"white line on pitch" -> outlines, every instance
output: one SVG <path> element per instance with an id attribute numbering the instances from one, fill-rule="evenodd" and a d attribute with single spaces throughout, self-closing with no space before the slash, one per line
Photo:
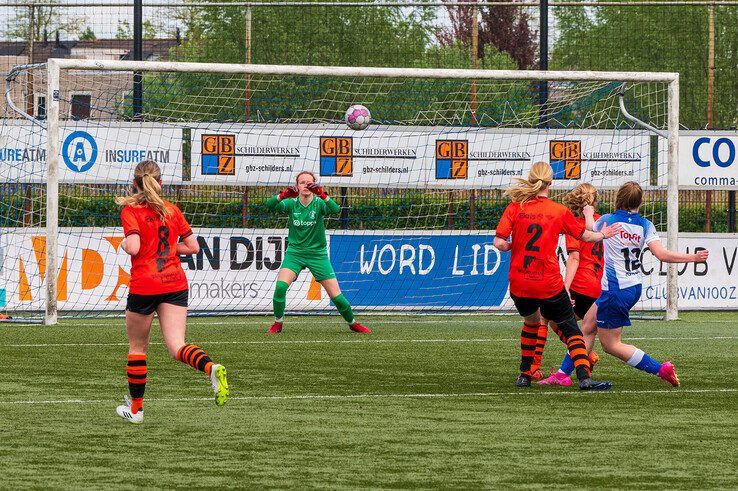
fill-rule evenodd
<path id="1" fill-rule="evenodd" d="M 249 401 L 262 400 L 270 401 L 291 400 L 340 400 L 363 399 L 390 399 L 397 398 L 401 399 L 420 398 L 478 398 L 516 396 L 566 396 L 589 395 L 594 393 L 575 390 L 547 391 L 522 390 L 511 392 L 483 392 L 461 393 L 427 393 L 397 394 L 354 394 L 334 395 L 324 394 L 241 396 L 230 397 L 229 400 Z M 723 389 L 671 389 L 649 390 L 627 390 L 604 392 L 597 392 L 604 395 L 609 394 L 620 395 L 661 394 L 707 394 L 736 393 L 738 389 L 725 388 Z M 114 403 L 114 400 L 95 400 L 70 399 L 66 400 L 52 400 L 0 401 L 0 405 L 42 405 L 65 404 L 105 404 Z M 211 401 L 213 397 L 185 397 L 181 398 L 147 398 L 147 402 L 180 402 Z"/>
<path id="2" fill-rule="evenodd" d="M 204 346 L 211 345 L 299 345 L 322 344 L 390 344 L 413 343 L 482 343 L 505 342 L 518 342 L 520 338 L 472 338 L 470 339 L 373 339 L 339 340 L 286 340 L 264 341 L 212 341 L 200 343 Z M 117 343 L 50 343 L 28 344 L 5 344 L 0 347 L 14 348 L 71 347 L 104 347 L 129 346 L 125 341 Z M 687 340 L 714 340 L 718 341 L 729 340 L 737 340 L 738 336 L 717 336 L 714 337 L 625 337 L 624 340 L 674 340 L 680 341 Z M 150 345 L 163 345 L 163 342 L 151 342 Z"/>
<path id="3" fill-rule="evenodd" d="M 251 317 L 237 318 L 227 321 L 210 321 L 194 319 L 192 318 L 188 319 L 188 325 L 193 326 L 218 326 L 222 325 L 235 327 L 246 324 L 251 325 L 266 325 L 273 321 L 271 315 L 267 320 Z M 371 323 L 372 325 L 447 324 L 454 322 L 454 316 L 451 316 L 447 319 L 423 319 L 423 316 L 408 316 L 407 320 L 378 320 L 372 319 Z M 488 324 L 516 325 L 520 322 L 520 318 L 516 317 L 507 319 L 495 318 L 474 319 L 466 317 L 462 317 L 457 321 L 460 325 L 469 324 L 479 324 L 490 325 Z M 685 321 L 683 320 L 679 322 L 697 322 L 701 324 L 720 324 L 725 323 L 736 324 L 735 320 L 713 320 Z M 105 327 L 98 323 L 74 323 L 72 327 Z M 124 322 L 124 318 L 114 319 L 122 325 Z M 292 319 L 304 319 L 306 316 L 297 316 Z M 341 320 L 337 315 L 335 318 L 336 322 L 340 324 Z M 62 323 L 71 322 L 69 319 L 61 320 Z M 14 324 L 17 326 L 26 324 Z M 38 324 L 28 324 L 29 325 L 40 325 Z"/>
<path id="4" fill-rule="evenodd" d="M 250 316 L 243 319 L 224 321 L 215 321 L 211 322 L 188 319 L 188 326 L 206 327 L 211 326 L 231 326 L 235 327 L 252 326 L 267 326 L 272 320 L 257 320 Z M 372 320 L 369 326 L 394 325 L 413 325 L 424 324 L 428 325 L 441 324 L 447 325 L 455 321 L 451 318 L 435 320 L 425 320 L 421 317 L 410 317 L 406 320 Z M 507 325 L 517 326 L 520 322 L 520 318 L 506 319 L 471 319 L 462 317 L 458 322 L 460 327 L 471 324 L 490 325 Z M 0 328 L 41 327 L 39 323 L 9 323 L 5 324 L 0 322 Z M 113 324 L 89 323 L 74 323 L 68 327 L 98 327 L 109 328 Z M 736 324 L 735 320 L 701 320 L 696 322 L 703 324 Z M 120 326 L 124 325 L 124 319 L 114 319 Z M 68 318 L 60 322 L 63 323 L 71 322 Z M 336 322 L 340 324 L 340 319 L 336 318 Z M 106 318 L 100 321 L 111 320 Z M 684 323 L 693 321 L 680 321 Z"/>

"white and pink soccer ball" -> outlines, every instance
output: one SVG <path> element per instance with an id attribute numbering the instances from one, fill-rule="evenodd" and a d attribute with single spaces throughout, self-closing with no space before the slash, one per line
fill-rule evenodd
<path id="1" fill-rule="evenodd" d="M 371 121 L 371 115 L 368 109 L 364 106 L 356 103 L 348 108 L 345 114 L 345 121 L 348 127 L 354 130 L 362 130 L 368 127 Z"/>

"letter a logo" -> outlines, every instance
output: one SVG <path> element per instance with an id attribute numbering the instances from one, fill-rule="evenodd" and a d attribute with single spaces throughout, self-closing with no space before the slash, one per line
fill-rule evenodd
<path id="1" fill-rule="evenodd" d="M 74 163 L 75 162 L 80 161 L 87 161 L 84 149 L 84 144 L 80 141 L 76 142 L 73 158 Z"/>

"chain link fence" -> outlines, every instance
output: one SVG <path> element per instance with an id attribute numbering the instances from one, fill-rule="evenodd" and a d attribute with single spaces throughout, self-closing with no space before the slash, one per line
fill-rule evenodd
<path id="1" fill-rule="evenodd" d="M 674 71 L 681 73 L 681 122 L 688 129 L 736 129 L 738 125 L 738 2 L 732 1 L 601 1 L 567 1 L 540 3 L 536 1 L 468 2 L 254 2 L 246 3 L 169 0 L 142 3 L 142 60 L 239 63 L 450 68 L 529 69 L 541 66 L 541 31 L 545 32 L 548 69 L 579 70 Z M 134 59 L 134 2 L 62 1 L 0 3 L 0 71 L 7 73 L 14 65 L 45 62 L 49 58 Z M 683 190 L 680 194 L 681 231 L 729 231 L 730 209 L 736 206 L 729 192 Z M 495 220 L 497 194 L 479 191 L 475 197 L 478 205 L 490 199 L 490 219 L 470 215 L 470 211 L 449 209 L 449 227 L 489 227 Z M 242 220 L 263 197 L 253 190 L 250 204 L 235 198 L 234 221 Z M 46 110 L 42 93 L 26 98 L 26 112 L 42 119 Z M 367 206 L 408 198 L 374 189 L 377 196 L 366 196 Z M 71 117 L 84 117 L 84 94 L 79 94 L 78 112 Z M 458 196 L 450 202 L 465 203 L 469 198 Z M 12 199 L 27 199 L 28 189 Z"/>

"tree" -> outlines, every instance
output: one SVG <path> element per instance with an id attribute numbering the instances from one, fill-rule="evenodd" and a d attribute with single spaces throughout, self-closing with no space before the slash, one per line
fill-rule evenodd
<path id="1" fill-rule="evenodd" d="M 133 30 L 130 24 L 127 20 L 119 21 L 116 31 L 115 38 L 118 39 L 133 39 Z M 142 25 L 142 35 L 144 39 L 155 39 L 158 31 L 156 26 L 149 20 L 143 20 Z"/>
<path id="2" fill-rule="evenodd" d="M 341 66 L 416 66 L 422 63 L 432 36 L 431 22 L 435 13 L 430 9 L 406 9 L 382 7 L 301 7 L 252 8 L 251 37 L 251 63 Z M 251 77 L 250 120 L 270 121 L 305 120 L 311 116 L 318 120 L 338 120 L 353 101 L 343 100 L 357 95 L 346 90 L 346 80 L 322 78 L 280 77 L 268 80 Z M 240 63 L 246 62 L 246 10 L 242 7 L 197 7 L 178 10 L 178 20 L 185 26 L 183 43 L 171 56 L 181 61 Z M 163 76 L 145 81 L 148 88 L 161 88 L 153 107 L 148 110 L 157 114 L 168 114 L 169 101 L 176 96 L 179 111 L 191 114 L 191 118 L 215 120 L 238 120 L 244 117 L 246 77 L 221 77 L 196 74 L 176 74 L 176 82 Z M 383 95 L 373 85 L 381 82 L 367 80 L 358 90 L 375 91 L 374 95 L 367 93 L 365 103 L 372 103 L 374 108 L 393 106 L 393 111 L 384 111 L 385 117 L 399 119 L 412 116 L 418 110 L 403 103 L 401 94 Z"/>
<path id="3" fill-rule="evenodd" d="M 93 41 L 97 39 L 97 38 L 93 30 L 88 26 L 85 31 L 80 34 L 79 39 L 81 41 Z"/>
<path id="4" fill-rule="evenodd" d="M 484 58 L 486 51 L 486 46 L 494 46 L 497 51 L 509 54 L 519 69 L 530 69 L 536 65 L 538 48 L 535 33 L 531 27 L 528 13 L 518 7 L 512 6 L 481 6 L 477 8 L 479 13 L 478 28 L 478 58 Z M 437 33 L 437 39 L 442 46 L 449 46 L 458 42 L 465 46 L 472 46 L 472 35 L 473 7 L 456 7 L 448 4 L 446 8 L 451 24 Z"/>
<path id="5" fill-rule="evenodd" d="M 29 29 L 32 19 L 33 23 L 33 41 L 42 41 L 44 32 L 49 33 L 57 31 L 65 33 L 70 35 L 74 35 L 78 33 L 85 19 L 71 16 L 67 17 L 60 12 L 60 7 L 54 6 L 28 6 L 25 8 L 20 7 L 15 10 L 15 15 L 6 25 L 2 31 L 4 38 L 27 40 L 29 35 Z"/>
<path id="6" fill-rule="evenodd" d="M 612 6 L 591 8 L 577 7 L 560 7 L 553 10 L 559 31 L 552 51 L 551 68 L 562 69 L 680 72 L 680 122 L 690 128 L 703 128 L 707 123 L 708 7 L 672 5 L 668 6 Z M 738 18 L 738 8 L 718 8 L 716 16 L 716 69 L 714 111 L 714 128 L 729 128 L 738 125 Z"/>
<path id="7" fill-rule="evenodd" d="M 251 43 L 251 63 L 367 66 L 407 66 L 423 56 L 432 35 L 431 21 L 435 14 L 431 8 L 410 10 L 393 7 L 300 7 L 252 8 Z M 191 61 L 226 62 L 243 63 L 246 56 L 246 20 L 244 7 L 193 7 L 176 10 L 176 16 L 184 25 L 185 43 L 178 53 L 181 58 Z"/>

